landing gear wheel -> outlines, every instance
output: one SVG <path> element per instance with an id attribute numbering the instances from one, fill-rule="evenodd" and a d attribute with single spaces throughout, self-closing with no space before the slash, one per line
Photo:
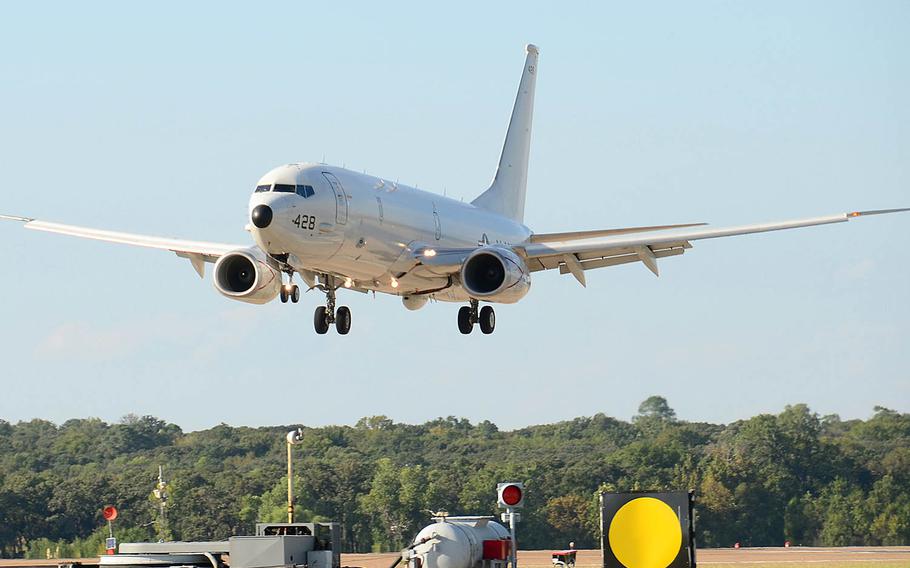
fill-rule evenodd
<path id="1" fill-rule="evenodd" d="M 470 334 L 473 329 L 472 310 L 470 306 L 462 306 L 458 312 L 458 325 L 459 331 L 463 334 Z"/>
<path id="2" fill-rule="evenodd" d="M 336 331 L 341 335 L 346 335 L 350 330 L 352 321 L 351 310 L 346 306 L 342 306 L 337 309 L 335 320 Z"/>
<path id="3" fill-rule="evenodd" d="M 480 310 L 479 317 L 479 323 L 482 333 L 486 334 L 490 334 L 494 331 L 495 325 L 495 313 L 492 306 L 485 306 Z"/>
<path id="4" fill-rule="evenodd" d="M 314 327 L 317 334 L 324 334 L 328 331 L 329 325 L 327 314 L 326 306 L 320 306 L 316 308 L 314 315 Z"/>
<path id="5" fill-rule="evenodd" d="M 280 289 L 279 295 L 281 303 L 287 303 L 288 301 L 288 293 L 285 287 L 285 286 L 282 285 Z"/>
<path id="6" fill-rule="evenodd" d="M 298 285 L 293 285 L 289 297 L 292 303 L 298 303 L 300 299 L 300 291 Z"/>

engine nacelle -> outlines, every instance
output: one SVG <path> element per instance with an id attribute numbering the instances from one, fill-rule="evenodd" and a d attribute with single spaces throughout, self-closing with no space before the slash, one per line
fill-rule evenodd
<path id="1" fill-rule="evenodd" d="M 274 299 L 279 294 L 282 283 L 280 271 L 270 265 L 265 255 L 257 249 L 242 249 L 222 255 L 215 264 L 213 274 L 213 284 L 217 291 L 228 298 L 254 304 L 264 304 Z"/>
<path id="2" fill-rule="evenodd" d="M 461 267 L 460 275 L 463 288 L 473 297 L 500 303 L 515 303 L 528 293 L 530 286 L 530 276 L 527 267 L 521 258 L 510 249 L 496 246 L 487 246 L 478 249 L 469 255 Z"/>
<path id="3" fill-rule="evenodd" d="M 402 296 L 402 302 L 405 308 L 411 311 L 415 311 L 423 307 L 427 303 L 428 299 L 428 295 L 415 295 L 411 296 Z"/>

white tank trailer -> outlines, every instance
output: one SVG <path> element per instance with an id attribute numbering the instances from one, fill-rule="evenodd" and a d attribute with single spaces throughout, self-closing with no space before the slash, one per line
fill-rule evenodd
<path id="1" fill-rule="evenodd" d="M 401 560 L 407 563 L 408 568 L 505 568 L 509 561 L 511 546 L 511 540 L 509 530 L 489 517 L 479 516 L 463 516 L 461 517 L 435 517 L 436 522 L 422 529 L 415 538 L 412 545 L 403 551 Z"/>

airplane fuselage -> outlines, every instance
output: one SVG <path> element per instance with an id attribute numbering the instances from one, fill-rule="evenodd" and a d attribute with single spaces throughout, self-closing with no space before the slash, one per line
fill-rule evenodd
<path id="1" fill-rule="evenodd" d="M 409 252 L 423 247 L 472 248 L 482 244 L 512 245 L 526 242 L 532 232 L 525 225 L 476 206 L 385 179 L 323 164 L 290 164 L 273 169 L 260 179 L 249 203 L 249 213 L 254 219 L 250 231 L 258 246 L 272 256 L 287 255 L 287 263 L 300 274 L 325 274 L 343 276 L 349 287 L 399 295 L 407 295 L 431 292 L 438 300 L 464 301 L 469 297 L 458 285 L 443 277 L 414 276 L 406 273 L 411 263 Z M 256 225 L 254 211 L 264 204 L 271 212 L 269 222 L 262 227 Z"/>

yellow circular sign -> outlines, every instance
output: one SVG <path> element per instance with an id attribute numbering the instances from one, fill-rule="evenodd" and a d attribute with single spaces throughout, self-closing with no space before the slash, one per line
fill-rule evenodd
<path id="1" fill-rule="evenodd" d="M 679 519 L 674 511 L 666 503 L 651 497 L 641 497 L 628 502 L 619 509 L 611 521 L 608 533 L 609 546 L 618 561 L 628 568 L 665 568 L 671 564 L 678 554 L 682 543 L 682 533 Z"/>

